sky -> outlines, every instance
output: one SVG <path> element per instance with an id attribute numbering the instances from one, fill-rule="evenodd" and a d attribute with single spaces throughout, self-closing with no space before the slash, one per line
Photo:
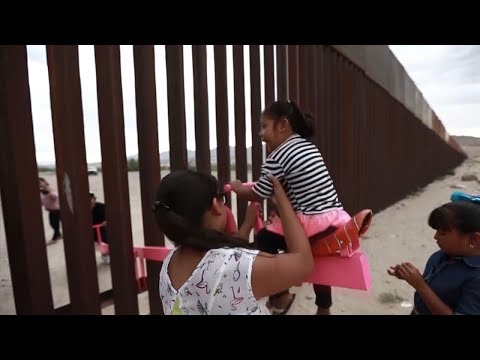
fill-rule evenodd
<path id="1" fill-rule="evenodd" d="M 42 45 L 27 45 L 31 99 L 37 162 L 41 164 L 49 164 L 54 163 L 55 159 L 48 75 L 48 69 L 46 63 L 46 47 Z M 94 49 L 94 45 L 79 45 L 79 60 L 84 120 L 84 132 L 86 147 L 87 163 L 96 163 L 101 161 L 101 154 L 98 117 Z M 136 121 L 133 49 L 132 45 L 123 45 L 119 48 L 121 52 L 122 86 L 124 109 L 125 139 L 127 157 L 138 154 Z M 156 45 L 155 50 L 159 147 L 160 152 L 169 151 L 168 128 L 168 112 L 166 83 L 165 48 L 161 45 Z M 187 129 L 187 149 L 195 150 L 194 124 L 193 79 L 192 50 L 191 46 L 185 45 L 184 51 L 185 102 Z M 233 64 L 232 46 L 227 46 L 227 78 L 228 86 L 230 145 L 235 146 L 234 126 L 233 121 L 234 117 Z M 249 59 L 248 46 L 244 46 L 245 75 L 246 138 L 247 146 L 251 146 L 251 135 L 250 118 Z M 207 46 L 208 94 L 215 94 L 213 51 L 213 46 Z M 209 95 L 210 147 L 216 148 L 215 107 L 215 100 L 214 95 Z M 260 59 L 263 63 L 263 47 L 261 47 Z M 261 69 L 261 80 L 263 83 L 263 69 Z M 262 105 L 264 95 L 262 90 Z"/>
<path id="2" fill-rule="evenodd" d="M 390 45 L 390 47 L 418 87 L 427 101 L 441 119 L 450 135 L 468 135 L 480 137 L 480 122 L 478 118 L 480 111 L 480 46 L 456 45 Z M 29 76 L 37 162 L 41 164 L 51 163 L 55 161 L 47 66 L 46 61 L 46 48 L 42 45 L 28 45 L 28 54 Z M 99 136 L 94 51 L 93 45 L 80 45 L 79 50 L 80 70 L 87 159 L 88 164 L 101 162 L 100 140 Z M 121 45 L 122 82 L 127 156 L 136 155 L 138 152 L 136 124 L 134 74 L 133 69 L 133 49 L 131 45 Z M 164 45 L 155 45 L 159 147 L 160 152 L 169 150 L 168 135 L 165 55 Z M 184 45 L 185 96 L 187 129 L 187 147 L 195 150 L 193 103 L 193 72 L 191 58 L 191 46 Z M 207 64 L 210 120 L 210 148 L 216 148 L 213 46 L 207 46 Z M 233 122 L 234 116 L 232 47 L 227 45 L 227 75 L 229 106 L 230 145 L 234 147 L 235 141 Z M 246 139 L 247 147 L 251 144 L 249 75 L 249 55 L 248 46 L 244 46 L 245 63 Z M 263 47 L 261 47 L 261 63 L 263 63 Z M 261 80 L 263 84 L 263 66 L 261 66 Z M 262 105 L 264 101 L 264 94 L 262 88 Z"/>
<path id="3" fill-rule="evenodd" d="M 402 64 L 430 106 L 435 112 L 451 135 L 466 135 L 480 137 L 480 45 L 390 45 L 391 50 Z"/>

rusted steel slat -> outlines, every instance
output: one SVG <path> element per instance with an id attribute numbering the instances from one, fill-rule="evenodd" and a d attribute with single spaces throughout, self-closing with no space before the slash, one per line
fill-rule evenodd
<path id="1" fill-rule="evenodd" d="M 277 74 L 277 100 L 288 100 L 288 87 L 287 80 L 288 82 L 287 73 L 287 52 L 286 45 L 276 45 L 276 62 L 277 68 L 276 66 Z"/>
<path id="2" fill-rule="evenodd" d="M 138 314 L 137 285 L 135 279 L 131 223 L 126 155 L 122 90 L 121 81 L 120 50 L 118 45 L 95 45 L 95 56 L 97 79 L 97 88 L 99 123 L 102 158 L 102 172 L 103 178 L 109 243 L 111 258 L 112 285 L 114 290 L 115 314 Z"/>
<path id="3" fill-rule="evenodd" d="M 318 102 L 318 93 L 317 88 L 318 74 L 318 70 L 316 48 L 315 44 L 308 47 L 308 75 L 309 73 L 308 89 L 310 108 L 306 109 L 303 109 L 304 112 L 309 113 L 316 119 L 317 118 Z M 310 140 L 319 146 L 319 132 L 315 130 L 314 137 Z"/>
<path id="4" fill-rule="evenodd" d="M 245 101 L 244 56 L 243 45 L 233 45 L 233 60 L 234 82 L 234 105 L 235 127 L 235 158 L 236 178 L 245 183 L 248 179 L 247 165 L 246 142 L 245 109 Z M 244 220 L 246 211 L 247 201 L 237 198 L 237 220 L 238 224 L 242 224 Z"/>
<path id="5" fill-rule="evenodd" d="M 217 136 L 217 159 L 218 179 L 221 186 L 229 182 L 231 177 L 230 172 L 230 159 L 228 106 L 227 81 L 226 47 L 225 45 L 224 45 L 214 45 L 215 77 L 216 116 Z M 227 194 L 227 205 L 231 207 L 231 199 L 230 194 Z"/>
<path id="6" fill-rule="evenodd" d="M 298 45 L 288 45 L 287 48 L 288 75 L 288 98 L 298 103 L 298 98 L 299 90 L 298 85 L 299 83 L 298 78 L 299 74 L 298 69 Z"/>
<path id="7" fill-rule="evenodd" d="M 264 45 L 264 80 L 265 100 L 264 108 L 268 107 L 271 104 L 276 100 L 275 93 L 275 84 L 274 61 L 274 49 L 273 45 Z M 273 204 L 269 201 L 267 201 L 267 215 L 273 208 Z M 266 156 L 270 155 L 268 149 L 266 149 Z"/>
<path id="8" fill-rule="evenodd" d="M 260 176 L 261 166 L 263 162 L 262 143 L 259 135 L 260 129 L 261 101 L 261 87 L 260 64 L 260 51 L 258 45 L 250 45 L 250 75 L 251 97 L 251 118 L 252 140 L 252 177 L 255 182 Z"/>
<path id="9" fill-rule="evenodd" d="M 188 164 L 186 140 L 186 124 L 185 105 L 184 80 L 183 45 L 165 45 L 167 77 L 168 118 L 169 122 L 170 167 L 171 171 L 179 170 L 188 168 Z"/>
<path id="10" fill-rule="evenodd" d="M 265 89 L 264 97 L 265 95 L 264 102 L 265 102 L 264 107 L 269 106 L 275 99 L 275 88 L 274 65 L 274 50 L 273 45 L 264 45 L 264 91 Z"/>
<path id="11" fill-rule="evenodd" d="M 161 246 L 165 245 L 164 236 L 155 222 L 151 209 L 155 196 L 156 189 L 161 179 L 159 150 L 157 112 L 155 72 L 155 53 L 153 45 L 133 45 L 135 80 L 137 127 L 140 178 L 144 243 L 148 246 Z M 147 261 L 147 266 L 150 313 L 154 315 L 163 313 L 159 295 L 158 281 L 161 264 L 157 262 Z"/>
<path id="12" fill-rule="evenodd" d="M 42 217 L 34 139 L 27 62 L 26 45 L 0 45 L 0 188 L 6 238 L 16 313 L 20 315 L 53 313 L 53 303 Z"/>
<path id="13" fill-rule="evenodd" d="M 308 79 L 307 83 L 308 99 L 308 107 L 304 108 L 304 112 L 308 112 L 316 116 L 316 99 L 317 95 L 316 82 L 317 74 L 315 45 L 309 45 L 307 48 L 307 65 Z"/>
<path id="14" fill-rule="evenodd" d="M 339 141 L 340 123 L 340 95 L 340 74 L 338 62 L 338 57 L 337 53 L 332 51 L 332 84 L 331 82 L 332 99 L 331 136 L 333 148 L 331 159 L 329 166 L 332 172 L 333 181 L 337 189 L 341 194 L 341 179 L 339 179 L 340 173 L 340 157 L 341 145 Z"/>
<path id="15" fill-rule="evenodd" d="M 56 160 L 56 167 L 58 190 L 60 197 L 60 205 L 70 300 L 73 314 L 100 314 L 100 304 L 98 300 L 99 291 L 93 238 L 88 179 L 85 146 L 83 116 L 80 81 L 78 50 L 78 46 L 68 46 L 48 45 L 47 50 L 47 57 L 50 86 L 50 93 Z"/>
<path id="16" fill-rule="evenodd" d="M 331 89 L 332 73 L 332 56 L 331 51 L 328 47 L 324 47 L 323 54 L 323 72 L 322 81 L 324 109 L 323 110 L 322 126 L 324 134 L 323 149 L 324 150 L 322 154 L 330 172 L 330 164 L 332 157 L 333 148 L 332 137 L 332 93 Z"/>
<path id="17" fill-rule="evenodd" d="M 310 102 L 309 104 L 310 99 L 308 91 L 308 84 L 310 80 L 308 73 L 308 45 L 299 45 L 298 54 L 298 61 L 299 85 L 298 104 L 304 111 L 310 107 Z"/>
<path id="18" fill-rule="evenodd" d="M 195 134 L 196 146 L 196 169 L 205 173 L 211 173 L 210 145 L 209 140 L 209 121 L 208 98 L 207 71 L 207 60 L 206 45 L 192 45 L 194 93 Z"/>
<path id="19" fill-rule="evenodd" d="M 324 90 L 323 86 L 324 82 L 323 49 L 323 45 L 316 45 L 314 50 L 316 53 L 315 57 L 316 59 L 314 66 L 315 66 L 315 72 L 316 76 L 314 80 L 315 82 L 315 112 L 314 116 L 315 122 L 315 137 L 317 145 L 323 155 L 325 148 L 325 135 L 324 123 L 325 125 L 324 116 L 325 105 L 324 98 Z"/>

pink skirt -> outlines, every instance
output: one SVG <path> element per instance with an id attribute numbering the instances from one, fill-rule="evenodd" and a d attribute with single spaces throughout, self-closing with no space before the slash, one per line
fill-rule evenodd
<path id="1" fill-rule="evenodd" d="M 298 212 L 297 216 L 304 228 L 308 237 L 310 237 L 324 231 L 330 227 L 333 227 L 337 228 L 349 221 L 351 217 L 347 212 L 342 209 L 331 209 L 333 210 L 318 214 L 308 215 Z M 266 227 L 267 230 L 280 235 L 284 235 L 281 221 L 279 217 L 276 215 Z"/>

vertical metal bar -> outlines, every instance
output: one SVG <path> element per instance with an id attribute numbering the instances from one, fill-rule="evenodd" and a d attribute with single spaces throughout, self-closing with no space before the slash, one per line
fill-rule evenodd
<path id="1" fill-rule="evenodd" d="M 261 88 L 260 65 L 260 51 L 258 45 L 250 45 L 250 75 L 251 97 L 251 118 L 252 140 L 252 177 L 255 182 L 260 176 L 261 166 L 263 162 L 262 145 L 259 135 L 260 129 L 261 101 Z"/>
<path id="2" fill-rule="evenodd" d="M 298 79 L 299 75 L 298 68 L 298 45 L 288 45 L 287 53 L 288 57 L 288 98 L 298 103 L 298 98 L 299 90 L 298 83 L 299 83 Z"/>
<path id="3" fill-rule="evenodd" d="M 371 79 L 368 79 L 369 87 L 369 100 L 370 113 L 368 118 L 370 123 L 369 140 L 369 159 L 371 159 L 372 166 L 372 170 L 371 174 L 379 174 L 379 167 L 378 140 L 376 134 L 378 131 L 378 126 L 377 109 L 378 99 L 375 87 Z M 379 191 L 376 191 L 373 195 L 375 207 L 380 208 L 381 206 L 381 197 Z M 371 176 L 371 182 L 372 186 L 377 189 L 379 188 L 379 179 L 375 176 Z"/>
<path id="4" fill-rule="evenodd" d="M 230 165 L 229 129 L 228 108 L 227 77 L 226 50 L 226 45 L 214 45 L 215 79 L 216 114 L 217 136 L 217 158 L 218 178 L 220 185 L 225 184 L 230 181 L 231 176 Z M 231 198 L 229 194 L 227 197 L 227 205 L 231 208 Z"/>
<path id="5" fill-rule="evenodd" d="M 53 303 L 42 219 L 35 151 L 27 61 L 26 45 L 0 45 L 0 187 L 7 247 L 16 312 L 20 315 L 53 313 Z"/>
<path id="6" fill-rule="evenodd" d="M 153 45 L 133 45 L 134 62 L 137 127 L 139 157 L 140 183 L 144 240 L 146 246 L 163 246 L 165 243 L 163 234 L 155 222 L 151 209 L 152 204 L 155 198 L 155 192 L 161 178 L 158 135 L 157 108 L 155 73 L 155 51 Z M 161 264 L 157 262 L 147 261 L 147 282 L 149 294 L 150 313 L 154 315 L 163 313 L 159 295 L 158 281 Z"/>
<path id="7" fill-rule="evenodd" d="M 358 188 L 359 208 L 358 210 L 369 207 L 365 195 L 368 185 L 365 173 L 367 160 L 365 153 L 365 133 L 366 129 L 365 112 L 365 103 L 363 77 L 363 73 L 357 68 L 356 77 L 357 97 L 358 101 L 356 122 L 358 122 L 358 134 L 357 138 L 358 142 L 358 148 L 357 163 L 359 184 Z"/>
<path id="8" fill-rule="evenodd" d="M 366 173 L 369 183 L 371 187 L 376 187 L 375 178 L 374 165 L 375 167 L 374 158 L 374 151 L 371 150 L 374 146 L 373 142 L 372 135 L 375 131 L 375 124 L 372 111 L 372 100 L 373 100 L 371 83 L 369 78 L 364 77 L 366 102 L 366 120 L 367 124 L 366 129 L 366 152 L 367 166 Z M 377 199 L 378 197 L 376 191 L 370 195 L 370 206 L 374 212 L 378 208 L 378 204 Z"/>
<path id="9" fill-rule="evenodd" d="M 332 148 L 330 165 L 331 173 L 334 182 L 337 189 L 341 194 L 342 190 L 339 177 L 339 173 L 340 161 L 339 157 L 341 149 L 341 146 L 339 142 L 339 107 L 340 109 L 339 77 L 338 60 L 336 52 L 332 51 L 331 55 L 332 59 L 332 77 L 331 86 L 332 98 L 331 129 L 331 134 Z"/>
<path id="10" fill-rule="evenodd" d="M 72 313 L 77 314 L 100 314 L 99 290 L 93 236 L 85 146 L 78 52 L 78 46 L 66 46 L 48 45 L 47 50 L 47 57 L 50 86 L 50 93 L 56 160 L 56 166 L 58 189 L 60 199 L 61 217 L 63 232 L 67 274 Z"/>
<path id="11" fill-rule="evenodd" d="M 317 72 L 316 89 L 317 93 L 315 121 L 316 121 L 315 129 L 318 146 L 323 156 L 325 154 L 327 147 L 326 119 L 325 112 L 326 103 L 325 100 L 325 76 L 324 53 L 324 45 L 316 45 L 317 59 Z"/>
<path id="12" fill-rule="evenodd" d="M 287 52 L 286 45 L 276 45 L 276 55 L 277 63 L 276 61 L 277 66 L 276 71 L 277 69 L 277 100 L 288 100 L 288 87 L 287 80 L 288 82 L 287 71 Z"/>
<path id="13" fill-rule="evenodd" d="M 354 125 L 352 121 L 352 112 L 355 100 L 352 96 L 352 90 L 350 84 L 350 78 L 349 67 L 346 61 L 346 59 L 340 56 L 339 60 L 341 79 L 341 84 L 340 129 L 341 129 L 339 138 L 341 146 L 340 163 L 341 175 L 343 187 L 342 192 L 342 196 L 345 208 L 348 212 L 352 212 L 354 205 L 354 198 L 355 194 L 352 190 L 353 168 L 354 165 L 352 161 L 355 155 L 352 148 L 354 140 Z"/>
<path id="14" fill-rule="evenodd" d="M 206 45 L 192 45 L 194 92 L 195 131 L 196 147 L 196 168 L 199 171 L 211 174 L 210 144 L 209 143 L 209 120 L 208 97 L 207 74 L 207 60 Z"/>
<path id="15" fill-rule="evenodd" d="M 351 179 L 358 179 L 359 175 L 357 172 L 357 164 L 356 157 L 358 156 L 356 151 L 359 147 L 358 140 L 359 126 L 356 115 L 356 110 L 359 99 L 357 98 L 355 82 L 355 72 L 352 64 L 348 61 L 346 61 L 347 75 L 347 85 L 351 102 L 351 108 L 347 107 L 348 115 L 348 126 L 353 130 L 349 132 L 348 159 L 349 175 L 350 177 L 348 183 L 349 198 L 351 199 L 350 210 L 353 214 L 358 211 L 358 196 L 357 191 L 358 185 Z"/>
<path id="16" fill-rule="evenodd" d="M 245 109 L 245 95 L 244 72 L 244 56 L 243 45 L 233 45 L 233 60 L 234 82 L 234 103 L 235 125 L 235 158 L 236 178 L 245 183 L 248 179 L 247 165 L 246 142 Z M 247 201 L 237 198 L 237 220 L 238 224 L 242 224 L 245 218 Z"/>
<path id="17" fill-rule="evenodd" d="M 301 108 L 305 110 L 310 107 L 309 100 L 310 100 L 308 92 L 308 84 L 309 80 L 308 71 L 308 45 L 299 45 L 298 54 L 298 65 L 299 65 L 298 69 L 299 75 L 299 86 L 298 103 Z"/>
<path id="18" fill-rule="evenodd" d="M 309 109 L 303 109 L 305 113 L 310 113 L 317 122 L 318 120 L 318 91 L 317 87 L 318 77 L 318 69 L 316 49 L 316 45 L 310 45 L 308 48 L 308 72 L 309 76 L 308 87 L 308 92 L 310 107 Z M 319 138 L 320 133 L 317 127 L 313 137 L 311 140 L 317 147 L 320 145 Z"/>
<path id="19" fill-rule="evenodd" d="M 264 101 L 265 101 L 264 107 L 269 106 L 275 99 L 275 90 L 274 67 L 274 52 L 273 45 L 264 45 L 264 79 L 265 97 Z"/>
<path id="20" fill-rule="evenodd" d="M 335 130 L 335 140 L 337 145 L 335 167 L 336 171 L 335 184 L 336 189 L 342 197 L 344 207 L 348 212 L 349 204 L 349 199 L 345 184 L 348 170 L 345 163 L 346 152 L 344 139 L 345 137 L 345 110 L 344 97 L 345 93 L 344 82 L 344 72 L 342 59 L 335 51 L 335 72 L 337 76 L 335 98 L 336 107 Z"/>
<path id="21" fill-rule="evenodd" d="M 322 128 L 325 135 L 322 143 L 324 148 L 322 155 L 330 172 L 330 165 L 332 157 L 332 153 L 334 150 L 332 144 L 332 99 L 332 87 L 331 83 L 332 79 L 332 53 L 330 47 L 325 47 L 323 53 L 323 70 L 322 87 L 323 101 L 324 105 L 322 122 L 323 124 Z"/>
<path id="22" fill-rule="evenodd" d="M 95 53 L 99 123 L 102 158 L 102 173 L 103 177 L 108 231 L 111 260 L 112 284 L 114 291 L 115 314 L 138 314 L 137 284 L 135 280 L 133 248 L 130 211 L 127 165 L 126 160 L 123 104 L 121 80 L 120 50 L 118 45 L 95 45 Z"/>
<path id="23" fill-rule="evenodd" d="M 275 84 L 274 61 L 274 50 L 273 45 L 264 45 L 264 78 L 265 100 L 264 108 L 268 107 L 271 104 L 275 101 Z M 272 203 L 269 201 L 267 201 L 267 215 L 273 208 Z M 269 151 L 270 150 L 266 149 L 266 155 L 269 156 Z"/>
<path id="24" fill-rule="evenodd" d="M 353 99 L 353 105 L 351 111 L 351 116 L 352 126 L 354 129 L 352 136 L 352 168 L 351 174 L 355 179 L 359 179 L 360 175 L 358 171 L 360 145 L 360 141 L 359 137 L 361 132 L 360 123 L 358 116 L 358 112 L 359 104 L 361 100 L 358 93 L 357 80 L 357 68 L 348 62 L 350 77 L 350 81 L 351 95 Z M 352 212 L 355 213 L 359 211 L 359 199 L 360 195 L 358 191 L 360 186 L 360 182 L 355 183 L 351 180 L 349 184 L 351 190 L 353 205 Z"/>
<path id="25" fill-rule="evenodd" d="M 183 45 L 165 45 L 167 77 L 167 88 L 168 106 L 169 128 L 170 160 L 170 168 L 172 172 L 174 171 L 188 168 L 188 163 L 186 141 L 186 123 L 185 106 L 184 83 Z"/>
<path id="26" fill-rule="evenodd" d="M 316 100 L 317 96 L 316 81 L 317 75 L 316 58 L 315 45 L 309 45 L 307 48 L 307 73 L 308 79 L 307 83 L 308 101 L 308 107 L 304 109 L 305 112 L 309 112 L 314 115 L 316 115 Z"/>

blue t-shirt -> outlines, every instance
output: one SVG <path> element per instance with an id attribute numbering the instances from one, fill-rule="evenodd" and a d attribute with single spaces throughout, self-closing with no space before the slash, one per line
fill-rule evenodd
<path id="1" fill-rule="evenodd" d="M 452 308 L 455 314 L 476 315 L 480 315 L 480 256 L 460 257 L 449 257 L 443 251 L 439 250 L 432 255 L 427 262 L 423 276 L 430 287 L 445 304 Z M 427 307 L 419 295 L 415 293 L 414 298 L 415 308 L 418 314 L 427 315 L 431 315 L 431 311 Z"/>

